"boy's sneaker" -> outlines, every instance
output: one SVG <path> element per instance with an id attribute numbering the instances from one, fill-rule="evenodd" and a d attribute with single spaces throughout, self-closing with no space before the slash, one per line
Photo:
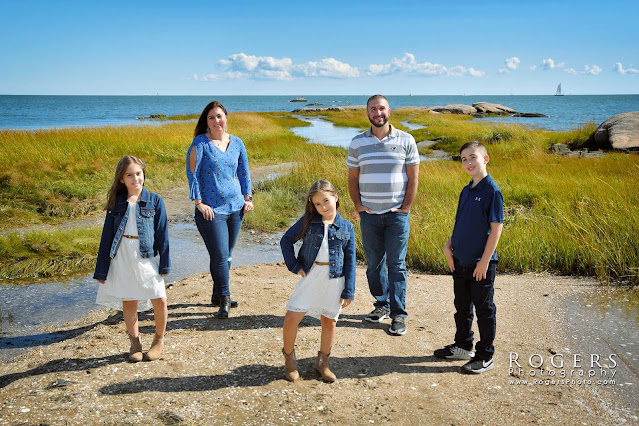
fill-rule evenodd
<path id="1" fill-rule="evenodd" d="M 366 321 L 374 323 L 378 323 L 385 319 L 390 317 L 390 309 L 386 307 L 376 307 L 372 312 L 368 314 L 365 318 Z"/>
<path id="2" fill-rule="evenodd" d="M 450 344 L 441 349 L 434 350 L 434 356 L 439 358 L 455 360 L 455 359 L 462 360 L 471 360 L 475 354 L 473 350 L 468 351 L 461 348 L 454 344 Z"/>
<path id="3" fill-rule="evenodd" d="M 494 365 L 493 363 L 493 359 L 487 360 L 487 361 L 474 358 L 465 364 L 461 368 L 463 373 L 474 374 L 479 374 L 493 369 Z"/>
<path id="4" fill-rule="evenodd" d="M 398 316 L 392 319 L 392 323 L 389 329 L 389 333 L 396 335 L 406 335 L 405 318 L 403 317 Z"/>

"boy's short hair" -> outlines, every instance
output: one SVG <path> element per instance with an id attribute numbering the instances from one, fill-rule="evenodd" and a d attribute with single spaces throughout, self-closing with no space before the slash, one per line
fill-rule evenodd
<path id="1" fill-rule="evenodd" d="M 468 148 L 473 148 L 481 151 L 483 155 L 487 155 L 487 150 L 486 148 L 481 142 L 477 141 L 469 141 L 461 146 L 459 153 L 461 157 L 461 155 L 462 151 Z"/>

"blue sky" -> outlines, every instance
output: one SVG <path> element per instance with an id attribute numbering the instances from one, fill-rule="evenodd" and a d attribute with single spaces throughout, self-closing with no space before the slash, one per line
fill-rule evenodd
<path id="1" fill-rule="evenodd" d="M 560 81 L 566 94 L 639 94 L 639 2 L 632 0 L 588 1 L 388 1 L 251 1 L 243 0 L 201 1 L 80 1 L 0 0 L 0 94 L 221 95 L 407 94 L 552 94 Z"/>

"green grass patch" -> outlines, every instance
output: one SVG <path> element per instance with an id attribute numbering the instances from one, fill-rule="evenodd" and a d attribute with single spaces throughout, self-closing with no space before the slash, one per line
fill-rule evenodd
<path id="1" fill-rule="evenodd" d="M 48 232 L 40 231 L 22 234 L 12 233 L 0 236 L 0 280 L 6 280 L 33 278 L 42 278 L 66 275 L 73 273 L 92 270 L 95 265 L 101 232 L 100 228 L 97 227 Z"/>
<path id="2" fill-rule="evenodd" d="M 407 121 L 427 127 L 411 132 L 417 141 L 442 137 L 434 147 L 457 155 L 460 146 L 471 139 L 486 143 L 490 157 L 488 169 L 502 189 L 505 202 L 504 232 L 498 248 L 501 271 L 518 272 L 532 271 L 597 276 L 603 283 L 612 280 L 639 283 L 639 193 L 635 190 L 639 176 L 639 156 L 611 153 L 602 158 L 585 159 L 567 158 L 547 153 L 552 143 L 566 143 L 574 147 L 583 146 L 594 130 L 592 122 L 568 132 L 552 132 L 510 124 L 502 124 L 472 120 L 465 116 L 428 114 L 419 109 L 393 110 L 391 122 Z M 148 185 L 161 194 L 163 188 L 185 184 L 184 157 L 192 138 L 193 123 L 169 121 L 161 126 L 147 126 L 57 130 L 36 132 L 0 131 L 0 226 L 10 227 L 19 223 L 56 222 L 100 210 L 117 159 L 127 153 L 139 156 L 149 163 Z M 236 113 L 229 116 L 230 132 L 244 139 L 252 166 L 292 162 L 297 164 L 290 174 L 255 186 L 256 210 L 246 218 L 247 226 L 268 231 L 286 228 L 303 211 L 305 195 L 311 183 L 320 178 L 330 179 L 340 192 L 340 213 L 351 220 L 354 212 L 347 190 L 346 149 L 305 143 L 289 131 L 289 127 L 309 125 L 284 112 L 272 113 Z M 459 192 L 469 179 L 457 161 L 436 161 L 421 163 L 418 196 L 413 208 L 407 263 L 411 269 L 446 274 L 447 268 L 442 249 L 452 230 Z M 30 258 L 66 258 L 53 242 L 61 239 L 39 235 L 28 243 L 12 241 L 0 255 L 7 266 L 21 262 L 23 273 L 32 273 L 38 266 L 27 266 Z M 366 129 L 369 124 L 363 109 L 343 112 L 321 112 L 336 125 Z M 67 263 L 95 261 L 82 256 L 95 256 L 100 231 L 95 231 L 93 247 L 70 241 L 69 246 L 85 247 Z M 358 226 L 358 257 L 363 256 Z M 28 252 L 30 257 L 18 260 L 17 252 Z"/>
<path id="3" fill-rule="evenodd" d="M 410 132 L 419 140 L 442 137 L 442 141 L 433 147 L 456 154 L 464 142 L 478 139 L 488 147 L 490 158 L 489 171 L 501 187 L 505 201 L 505 220 L 504 233 L 498 248 L 501 270 L 512 272 L 546 271 L 559 274 L 597 276 L 603 283 L 612 280 L 639 283 L 639 236 L 632 230 L 639 229 L 639 195 L 633 188 L 639 178 L 639 156 L 613 153 L 599 159 L 581 159 L 567 158 L 547 153 L 551 144 L 560 142 L 577 146 L 587 140 L 594 129 L 590 123 L 568 132 L 551 132 L 535 129 L 531 130 L 519 125 L 472 121 L 466 117 L 451 115 L 435 115 L 398 110 L 393 112 L 393 123 L 405 120 L 428 127 Z M 407 261 L 409 268 L 438 273 L 447 273 L 447 267 L 442 248 L 452 231 L 459 193 L 469 179 L 457 161 L 437 161 L 421 163 L 418 196 L 413 208 L 411 219 L 412 225 Z M 325 176 L 337 186 L 342 198 L 341 214 L 352 219 L 352 204 L 348 197 L 345 158 L 346 150 L 306 154 L 292 174 L 273 183 L 275 187 L 286 187 L 288 193 L 299 200 L 298 213 L 303 207 L 303 196 L 311 182 Z M 321 113 L 339 126 L 366 128 L 369 124 L 363 111 Z M 362 252 L 358 235 L 358 255 L 362 258 Z"/>
<path id="4" fill-rule="evenodd" d="M 184 166 L 186 151 L 192 140 L 194 123 L 170 121 L 163 125 L 143 126 L 124 126 L 57 129 L 32 131 L 12 130 L 0 131 L 0 219 L 0 230 L 8 229 L 40 223 L 55 224 L 97 212 L 104 204 L 107 191 L 112 181 L 116 163 L 123 155 L 132 154 L 147 162 L 147 188 L 159 192 L 166 188 L 186 184 Z M 250 166 L 273 164 L 294 159 L 307 148 L 303 139 L 292 134 L 286 127 L 309 125 L 289 116 L 281 118 L 269 113 L 237 113 L 229 116 L 230 131 L 243 139 L 248 150 Z"/>

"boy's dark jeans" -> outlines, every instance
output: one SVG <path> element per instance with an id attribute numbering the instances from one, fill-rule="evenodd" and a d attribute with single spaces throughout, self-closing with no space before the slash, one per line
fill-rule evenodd
<path id="1" fill-rule="evenodd" d="M 473 275 L 476 266 L 462 267 L 458 263 L 455 258 L 455 269 L 453 273 L 454 287 L 454 303 L 456 310 L 454 317 L 456 325 L 455 343 L 458 347 L 471 351 L 473 347 L 473 333 L 472 329 L 473 317 L 473 305 L 477 315 L 477 322 L 481 340 L 475 344 L 475 358 L 483 360 L 490 360 L 495 352 L 493 344 L 496 334 L 496 307 L 493 302 L 494 290 L 494 282 L 496 270 L 496 261 L 491 261 L 487 269 L 486 278 L 480 281 L 476 281 Z"/>

